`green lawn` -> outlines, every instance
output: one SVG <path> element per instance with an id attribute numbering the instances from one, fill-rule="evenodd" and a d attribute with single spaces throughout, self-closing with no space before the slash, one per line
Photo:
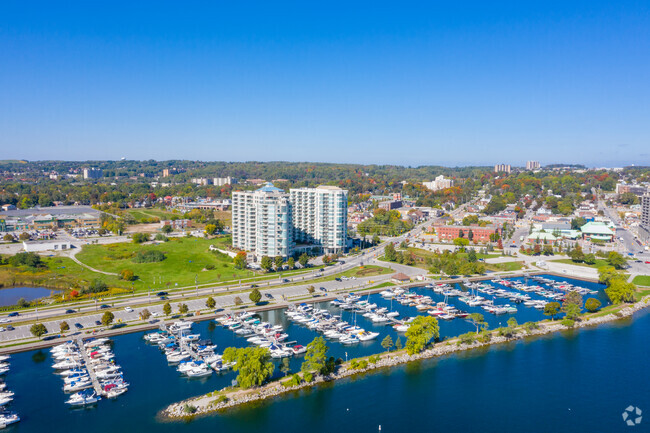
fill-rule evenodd
<path id="1" fill-rule="evenodd" d="M 520 270 L 524 267 L 522 262 L 511 261 L 513 262 L 506 262 L 490 264 L 486 264 L 486 269 L 492 271 L 515 271 Z"/>
<path id="2" fill-rule="evenodd" d="M 572 261 L 574 260 L 568 259 L 561 259 L 549 260 L 551 261 L 561 263 L 574 265 L 593 268 L 597 269 L 603 266 L 608 266 L 607 260 L 599 258 L 596 258 L 596 259 L 595 263 L 590 265 L 585 263 L 580 263 Z"/>
<path id="3" fill-rule="evenodd" d="M 639 275 L 634 278 L 633 281 L 634 284 L 642 286 L 650 286 L 650 275 Z"/>
<path id="4" fill-rule="evenodd" d="M 104 245 L 86 245 L 77 255 L 78 260 L 96 269 L 117 274 L 124 269 L 131 269 L 138 278 L 134 285 L 137 290 L 146 290 L 149 286 L 157 288 L 194 285 L 196 277 L 199 284 L 216 283 L 223 281 L 251 277 L 256 274 L 249 270 L 236 270 L 232 264 L 232 259 L 226 255 L 212 253 L 208 249 L 211 244 L 223 245 L 224 239 L 180 238 L 173 238 L 169 241 L 155 245 L 141 245 L 130 243 L 120 243 Z M 148 250 L 155 250 L 165 253 L 166 259 L 161 262 L 153 263 L 134 263 L 132 259 L 138 251 Z M 131 285 L 126 282 L 117 282 L 120 286 Z M 215 266 L 211 271 L 206 269 L 210 266 Z"/>

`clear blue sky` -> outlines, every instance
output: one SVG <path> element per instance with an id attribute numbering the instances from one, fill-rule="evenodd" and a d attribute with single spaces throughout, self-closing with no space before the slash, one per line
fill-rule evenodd
<path id="1" fill-rule="evenodd" d="M 0 159 L 131 159 L 274 160 L 457 165 L 507 163 L 522 165 L 527 159 L 595 165 L 650 164 L 650 1 L 540 1 L 350 2 L 226 2 L 104 1 L 4 1 L 0 2 Z"/>

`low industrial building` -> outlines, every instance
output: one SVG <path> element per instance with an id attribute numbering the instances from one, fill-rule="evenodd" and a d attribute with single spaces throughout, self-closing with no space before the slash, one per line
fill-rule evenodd
<path id="1" fill-rule="evenodd" d="M 613 230 L 606 224 L 602 222 L 589 222 L 581 227 L 582 237 L 585 240 L 593 240 L 611 242 L 613 239 L 615 234 Z"/>
<path id="2" fill-rule="evenodd" d="M 55 206 L 53 207 L 40 207 L 7 211 L 0 214 L 0 231 L 47 230 L 52 230 L 70 228 L 99 228 L 102 213 L 88 206 Z"/>
<path id="3" fill-rule="evenodd" d="M 71 246 L 70 242 L 66 241 L 52 240 L 45 241 L 23 241 L 23 247 L 26 252 L 32 252 L 55 251 L 62 251 L 69 250 Z"/>

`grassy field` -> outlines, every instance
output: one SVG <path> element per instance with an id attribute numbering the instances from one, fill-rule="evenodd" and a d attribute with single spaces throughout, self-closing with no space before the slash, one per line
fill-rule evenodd
<path id="1" fill-rule="evenodd" d="M 513 262 L 494 263 L 490 264 L 486 264 L 486 269 L 492 271 L 515 271 L 520 270 L 524 267 L 522 262 L 511 261 Z"/>
<path id="2" fill-rule="evenodd" d="M 650 286 L 650 275 L 639 275 L 634 278 L 633 281 L 634 284 L 642 286 Z"/>
<path id="3" fill-rule="evenodd" d="M 570 259 L 561 259 L 549 260 L 551 261 L 561 263 L 574 265 L 593 268 L 597 269 L 603 266 L 608 266 L 608 264 L 606 260 L 605 259 L 597 258 L 594 264 L 590 265 L 585 263 L 577 263 Z"/>
<path id="4" fill-rule="evenodd" d="M 209 246 L 214 244 L 223 246 L 225 239 L 179 238 L 173 238 L 169 242 L 147 245 L 141 245 L 130 243 L 120 243 L 104 245 L 90 245 L 84 246 L 81 252 L 77 254 L 77 259 L 93 268 L 107 272 L 118 273 L 125 269 L 132 270 L 138 278 L 134 284 L 135 290 L 145 290 L 149 287 L 156 288 L 183 286 L 189 286 L 195 284 L 195 277 L 199 284 L 216 283 L 221 281 L 251 277 L 256 274 L 249 270 L 236 270 L 232 264 L 232 259 L 226 255 L 213 253 L 208 250 Z M 131 261 L 138 251 L 147 251 L 156 250 L 165 254 L 166 259 L 161 262 L 151 263 L 135 263 Z M 121 286 L 132 283 L 122 282 Z"/>
<path id="5" fill-rule="evenodd" d="M 152 218 L 157 218 L 160 220 L 168 220 L 173 216 L 182 217 L 183 213 L 168 211 L 163 209 L 153 208 L 138 208 L 134 209 L 126 209 L 121 212 L 122 213 L 131 215 L 136 221 L 141 222 L 149 220 Z M 231 211 L 215 211 L 214 214 L 216 218 L 222 221 L 226 225 L 230 225 L 231 221 Z M 194 226 L 201 226 L 201 224 L 196 224 L 195 222 Z"/>

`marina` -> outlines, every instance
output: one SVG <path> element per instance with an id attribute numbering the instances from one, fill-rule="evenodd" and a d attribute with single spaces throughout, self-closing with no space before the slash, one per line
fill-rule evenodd
<path id="1" fill-rule="evenodd" d="M 67 357 L 55 356 L 56 349 L 12 354 L 12 387 L 19 397 L 12 404 L 12 409 L 22 414 L 21 430 L 34 431 L 44 427 L 36 411 L 45 411 L 71 428 L 93 425 L 100 431 L 107 431 L 103 425 L 106 420 L 125 417 L 134 419 L 138 426 L 173 431 L 183 427 L 157 423 L 155 417 L 157 411 L 173 402 L 228 386 L 237 375 L 228 368 L 216 369 L 219 353 L 227 347 L 265 346 L 269 343 L 278 345 L 278 349 L 293 347 L 298 351 L 317 336 L 325 336 L 326 328 L 295 319 L 319 314 L 318 321 L 342 328 L 348 327 L 352 334 L 366 332 L 378 335 L 371 339 L 347 344 L 339 338 L 328 338 L 329 355 L 343 359 L 383 352 L 379 342 L 387 335 L 404 340 L 403 330 L 395 329 L 415 315 L 429 314 L 408 303 L 402 303 L 378 293 L 369 295 L 353 295 L 355 310 L 342 308 L 331 302 L 318 302 L 312 305 L 297 305 L 287 310 L 268 310 L 257 314 L 241 313 L 196 323 L 176 321 L 157 331 L 138 332 L 114 337 L 110 355 L 100 355 L 99 347 L 107 347 L 108 341 L 85 341 L 73 340 L 65 350 Z M 95 361 L 93 357 L 100 359 L 97 363 L 111 362 L 107 359 L 120 359 L 121 369 L 131 378 L 129 391 L 115 400 L 97 393 L 93 381 L 87 391 L 77 397 L 82 404 L 77 406 L 65 403 L 71 396 L 63 391 L 60 375 L 44 375 L 38 390 L 29 384 L 29 377 L 43 370 L 44 365 L 65 362 L 70 374 L 83 374 L 81 367 Z M 340 385 L 316 391 L 313 397 L 275 401 L 271 405 L 264 404 L 259 410 L 280 422 L 285 406 L 300 408 L 318 395 L 326 396 L 333 392 L 354 410 L 357 399 L 348 395 L 355 379 L 346 379 Z M 243 432 L 255 427 L 242 420 L 249 409 L 243 408 L 227 416 L 197 420 L 190 425 L 198 430 L 232 426 Z M 441 338 L 450 337 L 474 329 L 473 325 L 460 317 L 452 320 L 440 320 Z M 402 295 L 431 297 L 431 306 L 444 301 L 445 295 L 425 286 L 404 290 Z M 539 309 L 526 307 L 522 303 L 514 315 L 521 322 L 546 318 Z M 292 372 L 299 370 L 303 358 L 297 354 L 282 356 L 278 353 L 274 359 L 277 364 L 285 357 L 289 359 Z M 447 302 L 467 311 L 484 311 L 478 306 L 466 305 L 457 297 L 448 297 Z M 403 375 L 413 367 L 405 366 L 390 373 L 391 380 L 407 380 L 412 374 Z M 200 365 L 210 365 L 210 375 L 193 377 L 180 370 L 205 369 Z M 504 316 L 486 314 L 486 320 L 495 328 Z M 473 289 L 459 283 L 452 288 L 468 296 Z M 596 284 L 568 280 L 576 285 L 584 285 L 593 290 L 603 290 Z M 390 317 L 389 321 L 374 321 L 369 312 Z M 436 362 L 462 362 L 465 354 Z M 510 303 L 510 299 L 495 297 L 495 304 Z M 111 401 L 95 402 L 91 393 Z M 359 426 L 372 421 L 366 417 L 361 417 Z M 324 425 L 316 426 L 315 431 L 328 431 Z M 513 283 L 529 284 L 523 279 L 513 279 Z M 366 380 L 377 385 L 377 377 L 370 377 Z M 493 287 L 507 289 L 498 283 L 490 283 Z M 384 404 L 381 400 L 369 399 L 380 405 Z M 274 376 L 283 375 L 277 367 Z M 59 409 L 53 413 L 47 404 Z M 355 386 L 366 387 L 364 380 Z M 168 355 L 163 352 L 173 346 Z M 424 361 L 427 366 L 435 361 Z M 336 404 L 331 410 L 340 410 Z M 537 299 L 539 294 L 529 293 Z M 503 349 L 493 349 L 498 354 Z M 507 291 L 517 293 L 514 288 Z"/>

